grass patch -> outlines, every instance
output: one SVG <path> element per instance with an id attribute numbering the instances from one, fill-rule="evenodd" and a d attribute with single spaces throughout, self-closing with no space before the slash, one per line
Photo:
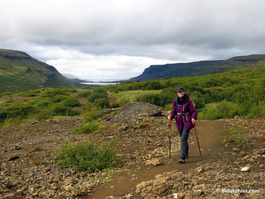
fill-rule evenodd
<path id="1" fill-rule="evenodd" d="M 112 145 L 95 145 L 95 144 L 91 142 L 88 142 L 84 143 L 80 143 L 73 145 L 65 145 L 61 150 L 60 148 L 59 154 L 57 160 L 59 164 L 62 168 L 72 168 L 72 169 L 84 171 L 91 172 L 99 171 L 107 168 L 116 167 L 119 158 L 118 157 L 114 152 L 112 147 L 110 146 Z"/>
<path id="2" fill-rule="evenodd" d="M 117 105 L 118 103 L 121 107 L 122 106 L 128 103 L 135 102 L 138 97 L 144 94 L 157 94 L 161 93 L 161 90 L 132 90 L 128 91 L 120 92 L 114 95 L 117 100 Z"/>
<path id="3" fill-rule="evenodd" d="M 75 128 L 75 129 L 70 132 L 73 134 L 87 134 L 91 133 L 100 129 L 100 125 L 96 122 L 93 122 L 85 124 L 83 126 Z"/>
<path id="4" fill-rule="evenodd" d="M 250 144 L 247 141 L 244 136 L 245 133 L 242 128 L 233 126 L 229 126 L 224 132 L 224 134 L 221 138 L 222 143 L 232 143 L 234 144 L 236 148 L 245 149 L 246 149 L 250 148 Z"/>

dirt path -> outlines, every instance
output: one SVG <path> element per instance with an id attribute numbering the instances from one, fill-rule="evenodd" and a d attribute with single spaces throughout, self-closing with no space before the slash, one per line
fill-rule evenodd
<path id="1" fill-rule="evenodd" d="M 214 161 L 220 158 L 228 149 L 221 144 L 219 140 L 222 131 L 225 127 L 225 123 L 222 119 L 218 121 L 198 121 L 196 125 L 200 143 L 202 155 L 201 157 L 199 153 L 195 135 L 192 129 L 189 139 L 190 151 L 190 157 L 186 161 L 186 163 L 182 165 L 177 162 L 178 158 L 178 152 L 173 152 L 171 160 L 165 159 L 162 165 L 153 167 L 151 169 L 136 171 L 130 175 L 122 176 L 117 176 L 115 180 L 109 183 L 107 183 L 97 188 L 95 192 L 87 198 L 96 199 L 103 199 L 109 196 L 121 196 L 125 194 L 130 190 L 135 188 L 138 183 L 154 178 L 158 174 L 163 174 L 161 173 L 177 170 L 179 170 L 185 173 L 194 168 L 198 167 L 197 163 L 204 161 Z"/>

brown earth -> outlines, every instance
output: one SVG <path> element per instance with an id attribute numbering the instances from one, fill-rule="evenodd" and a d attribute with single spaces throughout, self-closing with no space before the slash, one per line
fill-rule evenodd
<path id="1" fill-rule="evenodd" d="M 18 126 L 2 128 L 0 132 L 0 198 L 93 198 L 97 199 L 112 198 L 129 198 L 133 199 L 148 198 L 254 198 L 264 198 L 265 194 L 264 190 L 265 126 L 264 119 L 259 118 L 251 120 L 238 119 L 207 121 L 197 121 L 197 130 L 201 148 L 202 157 L 199 153 L 194 130 L 191 131 L 189 140 L 190 146 L 190 155 L 185 164 L 178 164 L 179 137 L 176 131 L 172 132 L 172 159 L 168 159 L 168 131 L 166 118 L 167 114 L 154 105 L 142 103 L 131 103 L 119 109 L 104 111 L 99 117 L 102 127 L 100 131 L 87 134 L 71 134 L 70 131 L 79 126 L 83 125 L 83 117 L 71 117 L 39 122 L 32 120 L 27 123 Z M 114 143 L 116 147 L 116 152 L 125 158 L 120 168 L 107 170 L 90 174 L 69 169 L 62 169 L 55 163 L 58 151 L 64 144 L 73 144 L 90 140 L 96 143 Z M 245 131 L 244 137 L 248 140 L 251 148 L 242 150 L 237 148 L 232 144 L 221 144 L 220 137 L 226 129 L 231 128 Z"/>
<path id="2" fill-rule="evenodd" d="M 231 149 L 222 145 L 218 139 L 221 135 L 222 130 L 224 130 L 226 123 L 222 120 L 218 121 L 198 121 L 196 127 L 197 132 L 202 155 L 201 157 L 199 151 L 195 134 L 195 130 L 191 131 L 189 142 L 190 142 L 190 154 L 185 164 L 179 164 L 178 161 L 179 156 L 177 150 L 174 151 L 171 159 L 163 159 L 163 163 L 158 166 L 134 172 L 130 175 L 122 176 L 117 177 L 114 181 L 106 184 L 100 187 L 94 192 L 90 198 L 100 199 L 105 198 L 109 196 L 121 196 L 128 192 L 128 190 L 133 189 L 139 183 L 143 181 L 149 180 L 153 178 L 157 175 L 167 172 L 179 170 L 186 173 L 193 169 L 197 168 L 199 163 L 203 161 L 209 162 L 218 160 L 221 158 L 230 158 L 228 157 L 223 157 L 223 154 L 229 152 Z"/>

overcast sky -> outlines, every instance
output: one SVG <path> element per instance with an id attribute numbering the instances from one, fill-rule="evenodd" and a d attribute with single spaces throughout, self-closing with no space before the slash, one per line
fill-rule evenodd
<path id="1" fill-rule="evenodd" d="M 33 57 L 54 66 L 61 74 L 71 74 L 82 79 L 126 79 L 140 75 L 149 65 L 208 60 L 227 59 L 234 56 L 265 53 L 265 0 L 232 0 L 228 1 L 220 0 L 7 0 L 0 0 L 0 48 L 24 51 Z"/>

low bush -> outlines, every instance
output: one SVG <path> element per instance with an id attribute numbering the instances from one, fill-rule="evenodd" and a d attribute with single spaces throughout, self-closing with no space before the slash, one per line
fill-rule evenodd
<path id="1" fill-rule="evenodd" d="M 77 96 L 81 98 L 86 98 L 93 92 L 89 91 L 82 91 L 80 92 L 79 92 Z"/>
<path id="2" fill-rule="evenodd" d="M 71 116 L 80 115 L 80 111 L 78 111 L 68 107 L 66 107 L 60 104 L 56 105 L 52 108 L 52 115 L 55 116 Z"/>
<path id="3" fill-rule="evenodd" d="M 264 106 L 265 108 L 265 102 L 263 101 L 261 101 L 257 104 L 259 105 L 253 105 L 249 112 L 248 117 L 253 118 L 255 116 L 261 117 L 265 118 L 265 110 Z"/>
<path id="4" fill-rule="evenodd" d="M 52 99 L 60 95 L 69 96 L 68 90 L 66 89 L 58 88 L 56 89 L 49 89 L 44 92 L 43 91 L 42 97 L 44 97 Z"/>
<path id="5" fill-rule="evenodd" d="M 238 115 L 238 108 L 236 104 L 229 102 L 228 102 L 224 100 L 224 101 L 217 103 L 207 104 L 203 110 L 199 115 L 199 118 L 202 119 L 211 120 L 225 118 L 232 118 L 237 115 Z"/>
<path id="6" fill-rule="evenodd" d="M 25 97 L 34 97 L 39 95 L 41 91 L 39 90 L 30 90 L 30 91 L 18 93 L 18 96 Z"/>
<path id="7" fill-rule="evenodd" d="M 83 111 L 82 114 L 84 118 L 85 123 L 86 122 L 90 122 L 94 120 L 102 110 L 100 109 L 98 109 L 96 107 L 92 108 L 93 109 Z"/>
<path id="8" fill-rule="evenodd" d="M 41 108 L 47 107 L 51 104 L 53 103 L 48 100 L 42 99 L 36 99 L 33 103 L 36 107 Z"/>
<path id="9" fill-rule="evenodd" d="M 62 105 L 68 107 L 76 107 L 81 106 L 81 104 L 77 98 L 75 97 L 69 96 L 70 97 L 66 97 L 62 102 Z"/>
<path id="10" fill-rule="evenodd" d="M 39 121 L 44 119 L 45 120 L 49 119 L 53 117 L 52 113 L 52 109 L 50 108 L 42 108 L 35 116 L 36 119 L 39 120 Z"/>
<path id="11" fill-rule="evenodd" d="M 80 143 L 73 145 L 65 145 L 63 148 L 59 150 L 59 154 L 57 160 L 59 164 L 62 168 L 72 168 L 72 169 L 84 171 L 91 172 L 102 170 L 108 168 L 117 166 L 118 156 L 114 153 L 113 148 L 109 145 L 96 145 L 91 142 L 87 142 L 85 143 Z"/>
<path id="12" fill-rule="evenodd" d="M 245 133 L 242 127 L 234 126 L 233 127 L 229 127 L 225 132 L 224 130 L 224 134 L 225 135 L 221 136 L 221 141 L 224 143 L 233 143 L 237 148 L 246 149 L 250 147 L 249 143 L 247 141 L 244 137 L 244 133 Z"/>
<path id="13" fill-rule="evenodd" d="M 161 106 L 161 98 L 159 94 L 153 93 L 144 93 L 146 94 L 139 95 L 136 99 L 136 101 L 141 102 L 149 103 L 159 106 Z"/>
<path id="14" fill-rule="evenodd" d="M 92 122 L 90 123 L 84 124 L 83 126 L 75 128 L 75 129 L 70 132 L 73 134 L 88 134 L 95 131 L 99 130 L 100 127 L 98 123 L 94 122 Z"/>
<path id="15" fill-rule="evenodd" d="M 35 110 L 33 106 L 28 104 L 14 103 L 13 104 L 6 108 L 0 110 L 0 122 L 2 122 L 6 119 L 13 118 L 25 118 L 30 114 L 34 112 L 35 112 Z"/>
<path id="16" fill-rule="evenodd" d="M 98 98 L 100 99 L 96 99 L 94 102 L 94 103 L 97 107 L 104 108 L 109 108 L 110 107 L 110 103 L 108 99 L 106 98 Z"/>

